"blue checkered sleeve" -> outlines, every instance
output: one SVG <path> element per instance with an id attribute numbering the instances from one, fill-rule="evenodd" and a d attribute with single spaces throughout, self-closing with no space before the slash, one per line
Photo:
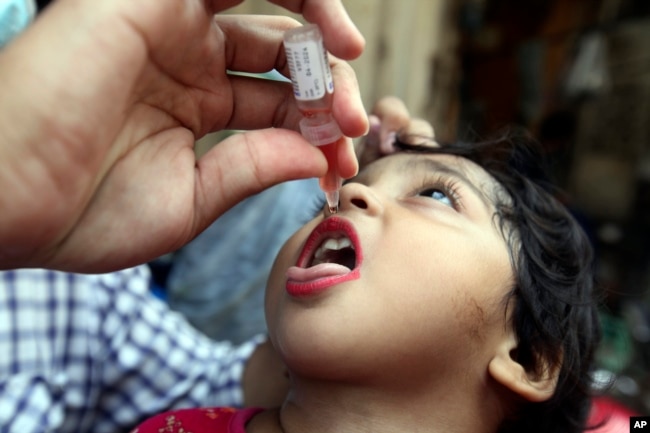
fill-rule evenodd
<path id="1" fill-rule="evenodd" d="M 84 275 L 34 269 L 0 272 L 0 429 L 4 432 L 111 432 L 126 431 L 153 414 L 176 408 L 204 406 L 240 406 L 243 400 L 241 380 L 245 363 L 261 338 L 237 346 L 213 341 L 194 329 L 181 315 L 170 310 L 167 305 L 150 294 L 148 268 L 138 267 L 129 270 L 99 275 Z"/>

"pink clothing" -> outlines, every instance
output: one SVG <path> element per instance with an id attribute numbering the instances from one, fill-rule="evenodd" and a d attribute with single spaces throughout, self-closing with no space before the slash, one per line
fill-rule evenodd
<path id="1" fill-rule="evenodd" d="M 245 433 L 245 427 L 248 421 L 264 409 L 258 408 L 248 408 L 239 410 L 231 408 L 204 408 L 182 409 L 162 413 L 146 420 L 130 433 L 181 433 L 185 432 L 200 433 Z"/>

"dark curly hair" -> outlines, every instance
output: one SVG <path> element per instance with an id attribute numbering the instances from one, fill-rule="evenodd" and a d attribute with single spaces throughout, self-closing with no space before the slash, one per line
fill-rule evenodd
<path id="1" fill-rule="evenodd" d="M 513 356 L 533 375 L 543 376 L 545 368 L 559 372 L 557 386 L 551 398 L 544 402 L 522 404 L 514 417 L 503 422 L 499 433 L 526 432 L 561 433 L 584 432 L 590 407 L 591 396 L 591 382 L 594 354 L 600 338 L 600 331 L 594 277 L 592 246 L 588 237 L 569 211 L 557 198 L 558 191 L 553 187 L 546 175 L 541 147 L 525 133 L 511 131 L 495 139 L 474 143 L 438 143 L 440 147 L 424 146 L 417 136 L 398 136 L 395 147 L 407 152 L 443 153 L 463 157 L 479 165 L 503 187 L 509 196 L 497 203 L 495 219 L 508 244 L 515 274 L 515 284 L 503 303 L 512 306 L 511 324 L 518 338 L 517 350 Z"/>

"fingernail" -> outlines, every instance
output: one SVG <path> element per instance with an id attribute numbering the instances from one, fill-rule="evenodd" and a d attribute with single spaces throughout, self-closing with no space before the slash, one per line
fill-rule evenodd
<path id="1" fill-rule="evenodd" d="M 396 132 L 391 132 L 386 135 L 385 139 L 380 142 L 380 149 L 381 153 L 386 154 L 390 154 L 395 152 L 395 145 L 394 147 L 396 136 Z"/>
<path id="2" fill-rule="evenodd" d="M 378 116 L 372 114 L 368 116 L 369 126 L 369 133 L 378 133 L 380 129 L 381 125 L 381 122 Z"/>

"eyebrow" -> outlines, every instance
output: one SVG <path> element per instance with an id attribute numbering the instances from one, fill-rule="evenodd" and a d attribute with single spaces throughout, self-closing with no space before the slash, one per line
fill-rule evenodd
<path id="1" fill-rule="evenodd" d="M 488 210 L 492 209 L 495 205 L 496 200 L 492 196 L 492 199 L 486 192 L 479 189 L 477 185 L 469 179 L 465 173 L 450 165 L 434 159 L 426 158 L 416 158 L 410 159 L 399 169 L 403 172 L 408 172 L 414 170 L 423 170 L 428 172 L 443 173 L 458 180 L 470 189 L 480 200 Z"/>

